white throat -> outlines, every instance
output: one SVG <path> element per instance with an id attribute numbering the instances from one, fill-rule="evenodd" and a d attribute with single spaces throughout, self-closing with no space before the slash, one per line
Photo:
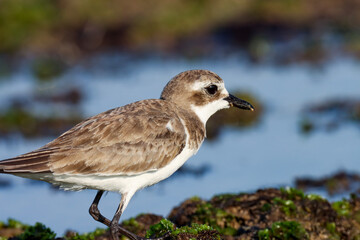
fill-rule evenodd
<path id="1" fill-rule="evenodd" d="M 225 108 L 229 108 L 229 104 L 226 100 L 222 99 L 221 99 L 214 101 L 202 106 L 199 106 L 191 105 L 191 108 L 199 118 L 205 126 L 208 119 L 215 113 L 220 110 Z"/>

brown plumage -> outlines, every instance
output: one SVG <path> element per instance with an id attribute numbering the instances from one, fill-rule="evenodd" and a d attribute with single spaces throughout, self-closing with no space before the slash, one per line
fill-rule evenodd
<path id="1" fill-rule="evenodd" d="M 198 119 L 196 115 L 185 111 L 174 104 L 163 100 L 154 99 L 140 101 L 99 114 L 80 123 L 53 141 L 38 150 L 10 159 L 5 160 L 0 162 L 0 170 L 6 173 L 38 173 L 49 172 L 57 174 L 96 174 L 100 175 L 123 174 L 136 174 L 161 168 L 168 164 L 173 158 L 181 152 L 185 145 L 186 137 L 184 133 L 184 127 L 180 119 L 184 119 L 185 125 L 196 130 L 189 140 L 190 145 L 194 148 L 198 147 L 204 137 L 204 126 Z M 170 122 L 172 127 L 171 131 L 165 126 Z"/>

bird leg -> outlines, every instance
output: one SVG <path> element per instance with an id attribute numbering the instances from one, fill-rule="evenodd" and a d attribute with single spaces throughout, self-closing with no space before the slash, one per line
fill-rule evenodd
<path id="1" fill-rule="evenodd" d="M 97 193 L 95 198 L 89 209 L 89 212 L 90 214 L 95 220 L 104 224 L 107 226 L 110 226 L 110 220 L 103 216 L 100 212 L 98 208 L 98 204 L 104 192 L 105 191 L 99 190 Z"/>
<path id="2" fill-rule="evenodd" d="M 126 197 L 126 195 L 122 196 L 122 198 L 118 208 L 112 220 L 112 222 L 101 214 L 98 208 L 98 204 L 104 192 L 105 191 L 99 190 L 97 193 L 95 198 L 89 209 L 90 214 L 95 220 L 100 222 L 109 227 L 110 227 L 110 231 L 112 239 L 115 240 L 119 240 L 119 234 L 125 235 L 127 237 L 131 240 L 161 240 L 165 239 L 168 235 L 168 234 L 162 237 L 153 239 L 144 238 L 136 235 L 125 229 L 118 224 L 120 217 L 122 213 L 124 204 Z"/>

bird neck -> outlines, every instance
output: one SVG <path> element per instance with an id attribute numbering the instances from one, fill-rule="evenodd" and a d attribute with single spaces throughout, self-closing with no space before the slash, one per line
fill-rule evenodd
<path id="1" fill-rule="evenodd" d="M 178 115 L 182 120 L 184 125 L 188 132 L 189 136 L 188 140 L 189 146 L 190 148 L 194 149 L 198 149 L 206 136 L 206 130 L 205 125 L 195 112 L 190 108 L 185 108 L 176 104 L 178 111 Z"/>

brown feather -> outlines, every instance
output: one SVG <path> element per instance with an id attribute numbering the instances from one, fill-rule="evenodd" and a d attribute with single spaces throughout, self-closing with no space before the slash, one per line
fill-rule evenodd
<path id="1" fill-rule="evenodd" d="M 38 150 L 8 160 L 0 161 L 0 171 L 7 173 L 14 172 L 18 173 L 22 172 L 26 173 L 31 172 L 37 173 L 50 171 L 57 174 L 98 174 L 102 175 L 121 174 L 135 174 L 164 167 L 181 152 L 186 144 L 185 126 L 192 134 L 188 141 L 190 148 L 197 149 L 203 140 L 205 130 L 203 125 L 195 114 L 178 107 L 176 104 L 158 99 L 151 99 L 137 102 L 99 114 L 80 123 L 53 141 Z M 170 121 L 171 129 L 166 128 Z"/>
<path id="2" fill-rule="evenodd" d="M 3 169 L 4 173 L 44 173 L 49 172 L 47 163 L 41 163 L 40 161 L 40 163 L 28 165 L 16 166 L 18 167 L 5 168 Z"/>
<path id="3" fill-rule="evenodd" d="M 8 159 L 0 162 L 0 168 L 1 172 L 5 173 L 22 172 L 32 172 L 36 173 L 45 172 L 50 172 L 50 170 L 48 166 L 49 160 L 49 156 L 47 155 L 43 156 L 39 155 L 41 156 L 33 156 L 30 158 L 27 157 L 21 158 Z"/>

